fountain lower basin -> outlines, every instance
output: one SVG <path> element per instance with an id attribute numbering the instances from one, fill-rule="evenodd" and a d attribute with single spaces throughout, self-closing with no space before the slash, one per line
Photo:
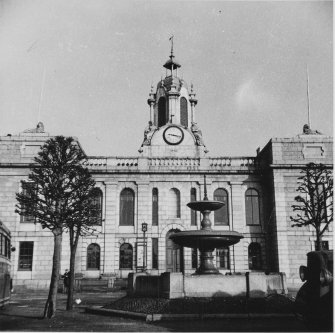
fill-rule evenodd
<path id="1" fill-rule="evenodd" d="M 239 233 L 235 231 L 227 231 L 205 230 L 197 230 L 195 231 L 184 231 L 176 233 L 170 236 L 173 241 L 179 245 L 192 248 L 198 248 L 201 250 L 205 250 L 209 249 L 220 248 L 230 246 L 238 243 L 243 236 Z"/>

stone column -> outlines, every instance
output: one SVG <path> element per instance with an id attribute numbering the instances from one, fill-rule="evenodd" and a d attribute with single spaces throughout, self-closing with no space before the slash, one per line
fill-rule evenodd
<path id="1" fill-rule="evenodd" d="M 111 273 L 118 269 L 115 265 L 115 258 L 118 254 L 117 252 L 116 237 L 117 227 L 119 222 L 117 218 L 117 210 L 119 197 L 118 192 L 118 181 L 108 181 L 104 183 L 106 188 L 105 195 L 105 206 L 106 212 L 105 216 L 104 237 L 104 251 L 103 255 L 104 259 L 104 272 Z"/>
<path id="2" fill-rule="evenodd" d="M 230 229 L 238 232 L 243 234 L 245 227 L 245 217 L 243 213 L 243 209 L 244 193 L 242 186 L 244 182 L 233 181 L 230 182 L 231 192 L 231 197 L 229 210 L 230 212 Z M 247 265 L 249 261 L 245 258 L 244 247 L 244 242 L 241 238 L 240 242 L 230 247 L 231 269 L 233 271 L 244 271 L 248 269 Z"/>

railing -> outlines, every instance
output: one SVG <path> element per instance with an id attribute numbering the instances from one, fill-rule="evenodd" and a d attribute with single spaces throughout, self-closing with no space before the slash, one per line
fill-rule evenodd
<path id="1" fill-rule="evenodd" d="M 138 158 L 136 157 L 122 158 L 124 157 L 89 157 L 86 163 L 84 164 L 91 168 L 111 168 L 121 169 L 126 168 L 137 168 L 138 166 Z"/>
<path id="2" fill-rule="evenodd" d="M 169 157 L 165 158 L 150 158 L 149 161 L 149 166 L 152 167 L 199 167 L 200 165 L 200 159 L 196 158 L 186 158 Z"/>
<path id="3" fill-rule="evenodd" d="M 88 157 L 85 165 L 91 169 L 96 169 L 105 170 L 109 169 L 122 170 L 166 170 L 209 170 L 207 171 L 216 170 L 243 169 L 243 170 L 256 167 L 256 157 L 224 157 L 206 158 L 202 159 L 198 158 L 168 157 L 162 157 L 142 158 L 140 167 L 139 162 L 140 158 L 134 157 L 125 158 L 121 157 Z"/>
<path id="4" fill-rule="evenodd" d="M 247 167 L 254 166 L 256 165 L 255 161 L 255 157 L 220 157 L 216 158 L 210 158 L 210 160 L 209 164 L 211 169 L 221 169 L 229 167 Z"/>

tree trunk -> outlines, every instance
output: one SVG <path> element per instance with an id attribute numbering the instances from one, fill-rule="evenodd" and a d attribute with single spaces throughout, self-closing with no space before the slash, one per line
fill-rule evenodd
<path id="1" fill-rule="evenodd" d="M 67 301 L 66 310 L 72 310 L 73 308 L 73 297 L 74 291 L 75 271 L 75 258 L 77 246 L 77 240 L 73 246 L 71 243 L 70 248 L 70 276 L 68 292 L 67 297 Z"/>
<path id="2" fill-rule="evenodd" d="M 316 251 L 320 251 L 323 250 L 322 245 L 322 236 L 320 232 L 320 228 L 316 228 L 316 240 L 315 249 Z"/>
<path id="3" fill-rule="evenodd" d="M 43 318 L 51 318 L 55 315 L 56 311 L 56 303 L 58 286 L 60 266 L 60 262 L 62 242 L 62 229 L 53 231 L 54 235 L 54 247 L 53 262 L 51 278 L 48 298 L 45 306 Z"/>

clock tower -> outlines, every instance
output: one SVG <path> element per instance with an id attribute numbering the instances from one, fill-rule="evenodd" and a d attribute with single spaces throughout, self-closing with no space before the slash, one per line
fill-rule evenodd
<path id="1" fill-rule="evenodd" d="M 166 76 L 158 82 L 155 93 L 153 85 L 147 102 L 150 108 L 150 119 L 147 126 L 144 131 L 144 139 L 139 151 L 142 156 L 153 157 L 203 157 L 208 152 L 202 138 L 202 133 L 197 124 L 195 118 L 195 107 L 197 103 L 192 84 L 189 90 L 187 83 L 178 76 L 178 70 L 181 66 L 175 58 L 173 51 L 173 41 L 172 39 L 171 53 L 168 59 L 163 66 L 166 70 Z"/>

